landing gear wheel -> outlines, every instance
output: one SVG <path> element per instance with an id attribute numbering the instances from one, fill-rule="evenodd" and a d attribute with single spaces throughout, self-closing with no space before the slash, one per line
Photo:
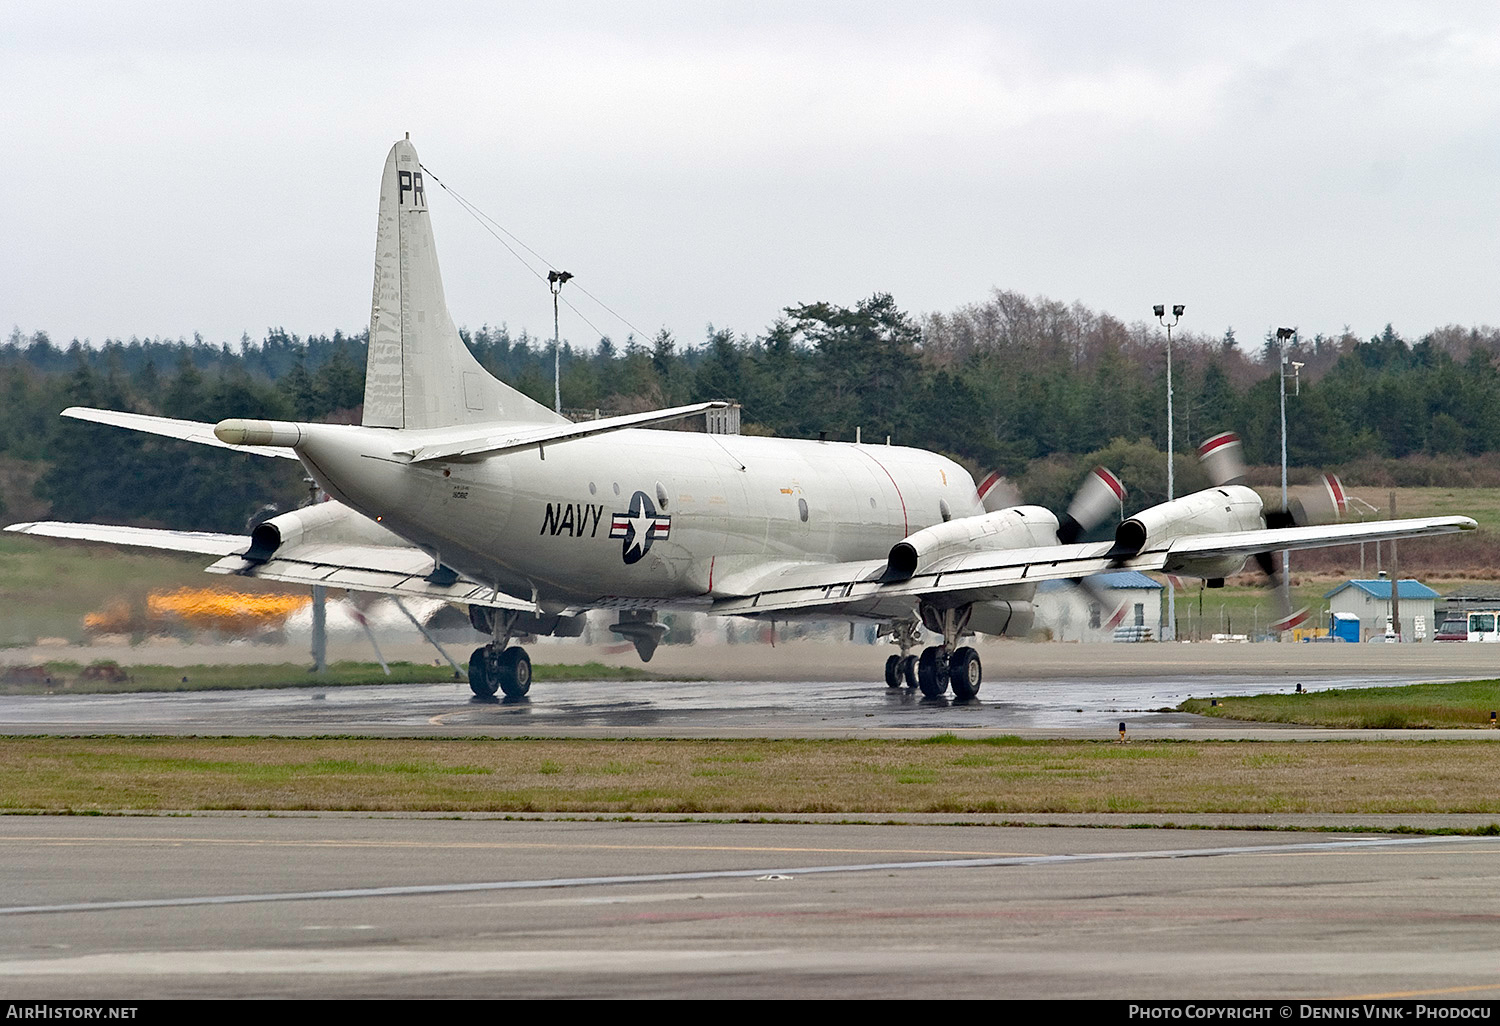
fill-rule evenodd
<path id="1" fill-rule="evenodd" d="M 899 675 L 907 687 L 914 690 L 918 687 L 918 657 L 914 655 L 901 656 L 900 671 Z"/>
<path id="2" fill-rule="evenodd" d="M 492 661 L 489 657 L 489 646 L 481 646 L 472 652 L 468 668 L 468 681 L 472 691 L 477 696 L 483 698 L 493 697 L 499 687 L 499 681 L 492 669 Z"/>
<path id="3" fill-rule="evenodd" d="M 516 698 L 524 696 L 529 690 L 532 677 L 532 669 L 529 657 L 520 647 L 513 647 L 505 650 L 500 656 L 497 676 L 499 685 L 507 697 Z"/>
<path id="4" fill-rule="evenodd" d="M 903 683 L 900 671 L 901 655 L 891 655 L 887 660 L 885 666 L 885 681 L 888 688 L 896 689 L 901 687 Z"/>
<path id="5" fill-rule="evenodd" d="M 940 698 L 948 689 L 947 661 L 943 656 L 942 650 L 934 646 L 923 649 L 918 664 L 918 684 L 923 695 L 929 698 Z"/>
<path id="6" fill-rule="evenodd" d="M 953 654 L 949 663 L 949 677 L 953 693 L 959 698 L 965 699 L 974 697 L 980 689 L 982 678 L 981 664 L 977 651 L 970 647 L 961 647 Z"/>

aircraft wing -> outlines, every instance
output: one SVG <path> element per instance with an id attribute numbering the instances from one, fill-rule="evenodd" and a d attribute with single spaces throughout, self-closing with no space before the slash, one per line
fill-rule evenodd
<path id="1" fill-rule="evenodd" d="M 214 434 L 214 425 L 205 423 L 124 412 L 82 407 L 71 407 L 63 410 L 61 416 L 160 435 L 186 441 L 265 456 L 294 459 L 298 458 L 290 447 L 229 444 L 218 439 Z"/>
<path id="2" fill-rule="evenodd" d="M 449 571 L 445 574 L 435 573 L 431 555 L 414 547 L 328 543 L 285 547 L 263 562 L 246 560 L 241 554 L 228 555 L 206 568 L 207 572 L 272 580 L 288 583 L 394 595 L 426 597 L 535 613 L 535 605 Z"/>
<path id="3" fill-rule="evenodd" d="M 535 611 L 534 604 L 453 573 L 434 573 L 433 557 L 413 546 L 319 542 L 283 546 L 263 562 L 243 558 L 252 543 L 249 536 L 58 522 L 36 522 L 11 525 L 5 531 L 30 535 L 217 556 L 223 557 L 206 568 L 207 572 L 358 591 L 398 595 L 428 597 L 522 611 Z"/>
<path id="4" fill-rule="evenodd" d="M 192 532 L 64 522 L 31 522 L 8 525 L 5 531 L 35 536 L 88 541 L 127 546 L 220 556 L 247 549 L 250 540 L 246 536 L 200 532 Z"/>
<path id="5" fill-rule="evenodd" d="M 1437 535 L 1475 529 L 1477 525 L 1470 517 L 1450 516 L 1364 523 L 1270 529 L 1183 537 L 1134 555 L 1116 555 L 1110 542 L 971 552 L 941 558 L 905 580 L 889 580 L 885 560 L 780 567 L 748 585 L 745 595 L 717 599 L 711 611 L 724 615 L 851 616 L 883 618 L 911 608 L 921 598 L 944 596 L 975 602 L 999 596 L 1006 587 L 1060 579 L 1075 579 L 1113 570 L 1178 571 L 1182 563 L 1224 556 L 1245 556 L 1283 549 L 1303 549 Z"/>
<path id="6" fill-rule="evenodd" d="M 481 431 L 436 441 L 396 454 L 415 463 L 484 455 L 491 456 L 522 449 L 636 427 L 640 427 L 683 419 L 708 410 L 725 407 L 727 403 L 711 401 L 672 408 L 560 425 L 525 425 L 505 426 L 498 430 L 493 425 Z"/>

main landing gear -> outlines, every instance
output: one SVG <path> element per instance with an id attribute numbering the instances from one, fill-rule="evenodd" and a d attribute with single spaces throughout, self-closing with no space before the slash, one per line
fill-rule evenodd
<path id="1" fill-rule="evenodd" d="M 488 631 L 493 635 L 491 642 L 474 650 L 469 660 L 468 679 L 472 691 L 480 698 L 491 698 L 500 690 L 509 698 L 520 698 L 528 693 L 532 678 L 531 660 L 521 647 L 507 647 L 518 617 L 513 612 L 470 605 L 471 621 L 477 630 Z"/>
<path id="2" fill-rule="evenodd" d="M 957 647 L 957 641 L 968 621 L 970 611 L 968 606 L 957 609 L 938 610 L 927 607 L 922 608 L 923 623 L 944 636 L 944 644 L 924 648 L 918 656 L 910 653 L 920 639 L 915 621 L 901 621 L 893 624 L 890 631 L 902 654 L 888 657 L 885 669 L 885 680 L 889 688 L 907 687 L 917 689 L 927 698 L 940 698 L 951 688 L 955 697 L 967 700 L 976 696 L 982 683 L 982 668 L 978 652 L 969 646 Z"/>
<path id="3" fill-rule="evenodd" d="M 517 646 L 499 649 L 492 643 L 475 649 L 470 658 L 468 670 L 468 681 L 474 694 L 482 698 L 493 697 L 499 689 L 509 698 L 519 698 L 529 691 L 532 671 L 530 659 L 525 650 Z"/>

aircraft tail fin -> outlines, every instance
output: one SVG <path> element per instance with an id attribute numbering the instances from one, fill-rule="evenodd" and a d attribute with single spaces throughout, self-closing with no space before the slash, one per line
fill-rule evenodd
<path id="1" fill-rule="evenodd" d="M 566 424 L 566 419 L 493 377 L 477 362 L 462 341 L 447 308 L 432 232 L 422 170 L 414 146 L 404 138 L 393 145 L 385 164 L 381 186 L 363 423 L 367 426 L 413 429 L 478 424 Z"/>

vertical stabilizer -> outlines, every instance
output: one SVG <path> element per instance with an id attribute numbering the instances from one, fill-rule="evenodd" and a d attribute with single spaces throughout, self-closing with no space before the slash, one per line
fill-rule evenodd
<path id="1" fill-rule="evenodd" d="M 408 140 L 395 142 L 385 164 L 381 185 L 363 422 L 367 426 L 419 429 L 483 423 L 556 423 L 565 419 L 494 378 L 478 364 L 461 339 L 447 309 L 434 243 L 424 180 L 416 151 Z"/>

